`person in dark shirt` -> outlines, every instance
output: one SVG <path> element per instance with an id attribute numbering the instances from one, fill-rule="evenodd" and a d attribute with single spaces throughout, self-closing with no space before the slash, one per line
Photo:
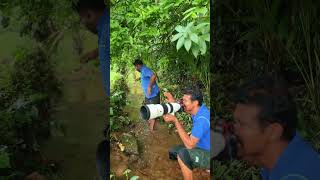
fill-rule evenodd
<path id="1" fill-rule="evenodd" d="M 274 78 L 270 76 L 265 76 L 243 85 L 236 94 L 234 116 L 234 126 L 235 134 L 238 140 L 237 148 L 239 157 L 249 163 L 261 167 L 261 175 L 264 180 L 313 180 L 320 179 L 320 156 L 309 143 L 302 139 L 300 135 L 297 131 L 297 113 L 295 105 L 289 94 L 287 83 L 282 77 Z"/>

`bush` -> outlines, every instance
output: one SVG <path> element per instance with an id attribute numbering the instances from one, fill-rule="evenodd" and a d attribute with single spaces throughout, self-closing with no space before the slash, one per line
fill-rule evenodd
<path id="1" fill-rule="evenodd" d="M 44 138 L 50 135 L 49 125 L 51 108 L 61 94 L 60 84 L 56 76 L 52 65 L 47 55 L 41 49 L 36 47 L 37 48 L 22 48 L 17 51 L 15 58 L 14 63 L 8 72 L 10 76 L 1 76 L 1 82 L 6 82 L 5 86 L 1 87 L 0 102 L 0 137 L 1 145 L 5 145 L 9 148 L 7 153 L 11 156 L 6 156 L 1 151 L 0 160 L 0 165 L 5 165 L 5 161 L 12 161 L 12 167 L 16 169 L 11 173 L 15 174 L 17 169 L 19 169 L 26 173 L 37 166 L 37 164 L 31 160 L 26 160 L 27 164 L 21 163 L 21 158 L 32 159 L 34 155 L 33 152 L 38 152 L 38 142 L 40 138 Z M 22 177 L 24 173 L 19 172 Z M 22 152 L 23 156 L 19 156 Z"/>
<path id="2" fill-rule="evenodd" d="M 128 117 L 127 113 L 124 112 L 124 107 L 128 104 L 127 99 L 128 87 L 126 83 L 125 79 L 123 76 L 119 76 L 112 88 L 110 100 L 110 126 L 111 132 L 117 131 L 123 128 L 123 127 L 127 127 L 131 122 L 131 121 Z"/>

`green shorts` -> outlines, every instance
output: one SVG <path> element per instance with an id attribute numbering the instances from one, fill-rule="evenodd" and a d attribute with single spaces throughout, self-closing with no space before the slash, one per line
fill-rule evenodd
<path id="1" fill-rule="evenodd" d="M 196 147 L 192 149 L 188 149 L 183 145 L 179 145 L 174 147 L 169 150 L 169 158 L 175 160 L 177 159 L 177 155 L 189 169 L 200 168 L 210 169 L 210 152 L 197 147 Z"/>

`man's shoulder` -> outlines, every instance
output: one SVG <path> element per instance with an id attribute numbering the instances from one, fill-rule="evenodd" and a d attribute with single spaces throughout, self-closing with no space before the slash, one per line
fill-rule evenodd
<path id="1" fill-rule="evenodd" d="M 301 164 L 304 164 L 306 166 L 317 166 L 317 168 L 319 176 L 320 176 L 320 154 L 314 149 L 310 143 L 304 140 L 302 140 L 301 144 L 300 142 L 301 149 L 300 153 L 296 155 L 298 156 L 297 163 L 300 162 L 304 162 Z"/>
<path id="2" fill-rule="evenodd" d="M 200 118 L 207 118 L 209 121 L 210 117 L 210 112 L 208 108 L 207 109 L 206 105 L 203 104 L 200 109 L 199 114 L 197 114 L 197 119 Z"/>
<path id="3" fill-rule="evenodd" d="M 146 71 L 152 71 L 148 66 L 144 65 L 144 66 L 141 67 Z"/>
<path id="4" fill-rule="evenodd" d="M 298 157 L 302 160 L 306 161 L 311 160 L 312 160 L 320 165 L 320 155 L 309 142 L 302 138 L 301 138 L 299 134 L 297 134 L 298 138 L 297 142 L 295 147 L 296 147 L 299 152 L 299 156 L 296 157 Z"/>
<path id="5" fill-rule="evenodd" d="M 320 154 L 316 152 L 312 146 L 306 141 L 300 138 L 295 147 L 296 149 L 291 152 L 296 152 L 294 153 L 290 153 L 290 155 L 286 159 L 282 159 L 282 161 L 287 161 L 289 162 L 283 164 L 286 165 L 282 167 L 278 170 L 282 169 L 282 173 L 279 173 L 279 177 L 282 177 L 279 179 L 313 179 L 316 177 L 320 177 Z"/>
<path id="6" fill-rule="evenodd" d="M 196 114 L 195 121 L 198 123 L 196 124 L 201 124 L 203 126 L 210 127 L 210 111 L 204 106 L 202 106 L 201 109 L 197 115 Z"/>
<path id="7" fill-rule="evenodd" d="M 145 65 L 144 64 L 141 68 L 141 73 L 145 72 L 146 71 L 151 69 L 149 68 Z"/>

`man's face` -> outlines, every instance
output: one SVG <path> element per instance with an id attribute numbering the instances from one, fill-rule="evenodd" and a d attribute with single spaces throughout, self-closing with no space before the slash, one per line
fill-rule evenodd
<path id="1" fill-rule="evenodd" d="M 135 65 L 135 69 L 140 72 L 141 72 L 141 66 L 143 65 Z"/>
<path id="2" fill-rule="evenodd" d="M 191 114 L 192 110 L 198 105 L 198 102 L 196 101 L 192 101 L 191 99 L 191 95 L 184 95 L 183 97 L 183 101 L 184 111 L 190 114 Z"/>
<path id="3" fill-rule="evenodd" d="M 85 25 L 88 30 L 95 34 L 97 34 L 97 16 L 95 12 L 91 10 L 82 10 L 79 12 L 80 16 L 81 22 Z"/>
<path id="4" fill-rule="evenodd" d="M 264 149 L 268 144 L 268 135 L 260 125 L 258 118 L 259 108 L 253 105 L 237 104 L 234 113 L 234 126 L 235 134 L 239 141 L 237 145 L 238 152 L 238 156 L 252 164 L 256 164 L 256 162 L 263 153 Z"/>

